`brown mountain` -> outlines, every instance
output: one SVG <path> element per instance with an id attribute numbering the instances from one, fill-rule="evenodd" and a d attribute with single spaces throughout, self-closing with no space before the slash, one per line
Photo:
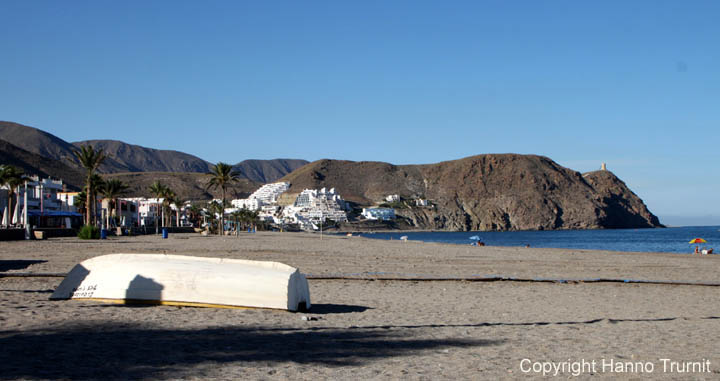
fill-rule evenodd
<path id="1" fill-rule="evenodd" d="M 18 147 L 41 156 L 61 162 L 80 169 L 81 167 L 72 152 L 76 147 L 56 136 L 35 128 L 11 122 L 6 122 L 0 121 L 0 139 L 4 140 Z M 101 166 L 98 171 L 102 173 L 106 173 L 122 171 L 130 171 L 126 166 L 108 157 Z"/>
<path id="2" fill-rule="evenodd" d="M 26 151 L 82 169 L 71 151 L 82 145 L 89 144 L 96 148 L 100 148 L 104 150 L 107 156 L 98 171 L 102 173 L 147 172 L 189 172 L 208 173 L 212 164 L 195 156 L 178 151 L 153 149 L 114 140 L 91 140 L 69 143 L 56 136 L 35 128 L 16 123 L 0 121 L 0 138 Z M 251 181 L 264 183 L 275 181 L 309 162 L 304 160 L 288 159 L 275 159 L 273 160 L 246 160 L 233 166 L 242 176 Z"/>
<path id="3" fill-rule="evenodd" d="M 657 217 L 651 214 L 643 202 L 627 187 L 625 183 L 609 171 L 594 171 L 583 174 L 583 177 L 595 190 L 601 197 L 601 201 L 606 205 L 608 210 L 604 216 L 603 224 L 619 228 L 631 228 L 642 226 L 649 220 L 653 226 L 660 225 Z"/>
<path id="4" fill-rule="evenodd" d="M 173 190 L 180 198 L 190 200 L 206 200 L 214 198 L 221 199 L 221 190 L 218 188 L 210 190 L 206 190 L 206 186 L 209 176 L 205 174 L 187 172 L 183 173 L 161 172 L 135 172 L 131 173 L 116 173 L 102 175 L 106 179 L 118 179 L 130 186 L 127 197 L 154 197 L 149 191 L 150 186 L 154 181 L 158 181 Z M 228 200 L 236 198 L 245 198 L 250 194 L 259 188 L 262 184 L 245 179 L 242 179 L 227 189 L 226 197 Z"/>
<path id="5" fill-rule="evenodd" d="M 90 145 L 97 149 L 102 149 L 106 154 L 108 159 L 120 164 L 124 172 L 193 172 L 208 173 L 212 164 L 197 157 L 192 155 L 177 151 L 169 150 L 159 150 L 130 144 L 115 140 L 86 140 L 88 141 L 74 142 L 71 144 L 76 147 L 83 145 Z"/>
<path id="6" fill-rule="evenodd" d="M 330 188 L 335 187 L 346 200 L 362 205 L 370 205 L 382 201 L 387 194 L 399 194 L 405 197 L 421 197 L 425 192 L 422 179 L 421 166 L 417 165 L 408 165 L 398 166 L 382 162 L 371 162 L 365 161 L 359 162 L 323 159 L 309 164 L 296 170 L 280 180 L 291 182 L 289 193 L 298 193 L 305 189 L 318 189 L 324 187 Z"/>
<path id="7" fill-rule="evenodd" d="M 144 172 L 124 173 L 101 174 L 104 179 L 119 179 L 130 187 L 127 197 L 152 197 L 148 187 L 156 180 L 168 186 L 181 198 L 191 200 L 204 200 L 221 197 L 221 191 L 217 189 L 209 190 L 205 189 L 208 179 L 207 174 L 197 173 Z M 80 191 L 84 185 L 84 171 L 71 166 L 60 160 L 53 160 L 25 150 L 0 139 L 0 164 L 12 165 L 22 169 L 25 174 L 62 179 L 69 191 Z M 246 179 L 242 179 L 228 188 L 227 195 L 228 199 L 246 197 L 260 187 L 262 184 Z"/>
<path id="8" fill-rule="evenodd" d="M 658 220 L 626 185 L 609 171 L 593 172 L 584 175 L 559 165 L 548 158 L 534 155 L 489 154 L 427 165 L 395 165 L 377 162 L 356 162 L 329 160 L 316 161 L 295 171 L 282 179 L 291 183 L 290 193 L 298 193 L 306 188 L 335 187 L 344 198 L 362 205 L 379 204 L 387 194 L 398 194 L 407 199 L 427 198 L 435 207 L 415 207 L 396 210 L 397 214 L 409 219 L 416 228 L 444 230 L 523 230 L 661 227 Z"/>
<path id="9" fill-rule="evenodd" d="M 57 179 L 62 179 L 64 183 L 68 185 L 68 190 L 79 190 L 82 186 L 84 179 L 84 173 L 62 161 L 54 160 L 49 160 L 45 157 L 25 150 L 10 143 L 0 139 L 0 164 L 6 164 L 15 166 L 23 170 L 26 175 L 38 175 L 44 178 L 50 177 Z"/>
<path id="10" fill-rule="evenodd" d="M 67 161 L 73 157 L 72 152 L 73 146 L 69 143 L 53 135 L 32 127 L 22 125 L 17 123 L 0 121 L 0 139 L 32 153 L 48 158 Z"/>
<path id="11" fill-rule="evenodd" d="M 245 160 L 233 166 L 233 169 L 238 172 L 240 176 L 259 183 L 269 183 L 274 182 L 295 170 L 309 163 L 308 161 L 299 159 L 274 159 L 272 160 Z"/>

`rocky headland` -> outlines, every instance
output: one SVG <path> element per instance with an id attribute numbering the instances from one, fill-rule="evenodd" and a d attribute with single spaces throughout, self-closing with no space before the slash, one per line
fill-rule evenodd
<path id="1" fill-rule="evenodd" d="M 395 165 L 377 162 L 358 162 L 331 160 L 322 160 L 311 163 L 281 179 L 291 183 L 290 193 L 298 193 L 306 188 L 335 187 L 344 198 L 358 206 L 380 205 L 388 194 L 399 194 L 404 200 L 426 199 L 431 204 L 419 207 L 407 202 L 406 207 L 396 208 L 397 215 L 408 221 L 408 226 L 415 229 L 456 231 L 582 229 L 662 227 L 657 217 L 650 212 L 642 200 L 627 187 L 625 183 L 609 171 L 596 171 L 583 174 L 561 166 L 547 157 L 532 155 L 504 154 L 487 154 L 427 165 Z"/>

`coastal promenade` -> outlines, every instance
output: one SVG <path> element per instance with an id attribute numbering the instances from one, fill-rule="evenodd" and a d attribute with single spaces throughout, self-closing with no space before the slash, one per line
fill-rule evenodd
<path id="1" fill-rule="evenodd" d="M 720 327 L 720 287 L 660 284 L 519 282 L 417 281 L 422 278 L 510 277 L 528 279 L 624 279 L 694 283 L 718 283 L 720 256 L 695 256 L 660 253 L 625 253 L 579 250 L 493 247 L 373 240 L 356 237 L 264 232 L 233 237 L 201 236 L 197 234 L 174 234 L 164 240 L 158 236 L 114 237 L 105 241 L 82 241 L 75 238 L 55 238 L 43 241 L 0 242 L 0 379 L 33 378 L 150 378 L 293 379 L 346 378 L 478 379 L 540 376 L 547 370 L 562 377 L 598 375 L 609 378 L 716 379 L 720 373 L 720 351 L 715 340 Z M 313 307 L 308 314 L 256 309 L 215 309 L 160 306 L 123 306 L 81 301 L 51 301 L 47 299 L 62 277 L 5 276 L 65 273 L 82 260 L 106 253 L 160 253 L 280 261 L 311 275 L 310 288 Z"/>

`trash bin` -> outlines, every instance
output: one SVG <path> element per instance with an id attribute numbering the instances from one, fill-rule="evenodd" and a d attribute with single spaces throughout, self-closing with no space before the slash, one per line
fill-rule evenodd
<path id="1" fill-rule="evenodd" d="M 163 228 L 162 231 L 162 237 L 163 239 L 167 239 L 168 237 L 168 232 L 167 228 Z"/>
<path id="2" fill-rule="evenodd" d="M 100 239 L 107 239 L 107 230 L 105 229 L 101 229 L 100 232 Z"/>

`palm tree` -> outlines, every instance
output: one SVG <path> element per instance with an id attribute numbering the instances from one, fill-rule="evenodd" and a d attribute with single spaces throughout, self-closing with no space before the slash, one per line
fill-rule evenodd
<path id="1" fill-rule="evenodd" d="M 248 210 L 246 216 L 249 226 L 247 227 L 250 227 L 254 229 L 256 228 L 257 219 L 260 213 L 256 210 Z"/>
<path id="2" fill-rule="evenodd" d="M 177 196 L 173 198 L 172 202 L 175 206 L 177 210 L 176 211 L 176 224 L 179 228 L 180 226 L 180 214 L 185 204 L 185 203 L 181 198 Z"/>
<path id="3" fill-rule="evenodd" d="M 195 227 L 198 223 L 200 217 L 202 213 L 202 209 L 198 204 L 194 203 L 193 202 L 188 210 L 188 219 Z"/>
<path id="4" fill-rule="evenodd" d="M 90 196 L 90 200 L 96 200 L 92 197 L 95 193 L 92 187 L 92 176 L 98 168 L 105 158 L 105 153 L 101 149 L 95 150 L 91 145 L 81 145 L 79 150 L 73 150 L 73 153 L 80 163 L 86 170 L 86 193 Z M 88 225 L 92 225 L 94 221 L 94 214 L 95 202 L 88 202 L 88 214 L 86 224 Z"/>
<path id="5" fill-rule="evenodd" d="M 163 216 L 164 221 L 163 222 L 164 226 L 171 226 L 172 216 L 170 205 L 177 196 L 176 196 L 175 192 L 168 187 L 166 187 L 164 192 L 162 196 L 163 198 L 162 206 Z"/>
<path id="6" fill-rule="evenodd" d="M 8 213 L 12 213 L 12 198 L 15 193 L 15 189 L 25 181 L 25 177 L 22 171 L 16 167 L 11 165 L 0 165 L 0 186 L 8 186 L 8 198 L 7 203 Z"/>
<path id="7" fill-rule="evenodd" d="M 244 230 L 246 230 L 248 226 L 249 220 L 249 215 L 250 211 L 248 209 L 244 208 L 243 207 L 240 211 L 240 218 L 242 223 L 243 229 Z"/>
<path id="8" fill-rule="evenodd" d="M 218 202 L 213 200 L 209 203 L 207 208 L 210 213 L 211 222 L 210 220 L 211 226 L 214 221 L 215 219 L 215 214 L 219 214 L 221 217 L 224 210 L 224 206 L 219 203 Z"/>
<path id="9" fill-rule="evenodd" d="M 231 213 L 231 215 L 234 219 L 235 227 L 235 236 L 239 236 L 239 231 L 240 229 L 239 224 L 239 220 L 241 220 L 242 216 L 242 210 L 236 210 Z"/>
<path id="10" fill-rule="evenodd" d="M 78 195 L 74 197 L 73 205 L 83 214 L 83 219 L 85 220 L 87 212 L 87 207 L 86 209 L 87 203 L 87 194 L 85 190 L 84 190 L 78 193 Z"/>
<path id="11" fill-rule="evenodd" d="M 238 181 L 239 174 L 233 170 L 232 166 L 226 163 L 219 162 L 211 168 L 210 178 L 207 184 L 207 189 L 220 187 L 222 191 L 222 204 L 223 210 L 220 214 L 220 225 L 219 234 L 222 235 L 224 228 L 223 224 L 224 222 L 224 209 L 226 202 L 226 188 L 233 182 Z"/>
<path id="12" fill-rule="evenodd" d="M 98 194 L 103 194 L 105 186 L 105 182 L 103 178 L 99 175 L 95 173 L 90 177 L 90 181 L 92 192 L 89 198 L 86 193 L 85 203 L 85 207 L 90 214 L 92 209 L 93 217 L 92 215 L 93 220 L 97 218 L 97 204 Z"/>
<path id="13" fill-rule="evenodd" d="M 107 225 L 110 226 L 109 222 L 111 215 L 111 211 L 115 211 L 115 215 L 118 216 L 119 214 L 119 204 L 117 199 L 121 196 L 127 193 L 128 186 L 118 179 L 110 179 L 105 182 L 104 187 L 102 194 L 104 198 L 109 200 L 108 205 Z"/>
<path id="14" fill-rule="evenodd" d="M 157 199 L 163 198 L 169 189 L 169 188 L 158 181 L 151 184 L 149 190 L 155 197 Z M 157 221 L 157 212 L 155 218 L 156 234 L 159 233 Z M 158 211 L 160 210 L 160 206 L 159 202 L 156 202 L 157 210 Z M 164 220 L 163 223 L 164 226 Z"/>

